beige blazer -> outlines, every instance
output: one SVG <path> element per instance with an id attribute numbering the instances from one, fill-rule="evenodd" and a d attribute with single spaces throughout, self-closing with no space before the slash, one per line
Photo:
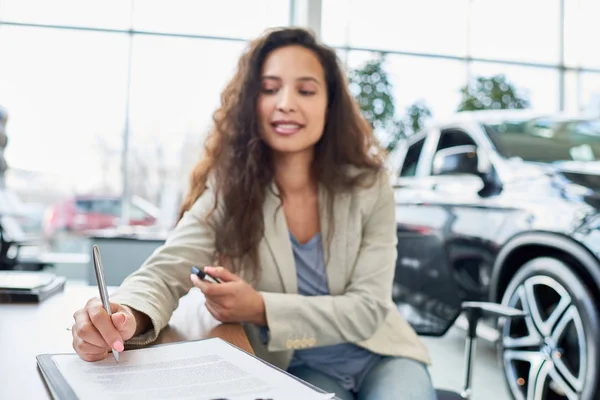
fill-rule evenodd
<path id="1" fill-rule="evenodd" d="M 324 246 L 330 296 L 308 296 L 297 295 L 297 282 L 292 247 L 286 222 L 278 197 L 269 191 L 264 206 L 265 235 L 259 246 L 262 274 L 254 288 L 263 294 L 269 331 L 269 339 L 266 345 L 260 340 L 258 327 L 248 323 L 244 326 L 256 355 L 283 369 L 287 369 L 295 349 L 331 345 L 343 342 L 351 342 L 378 354 L 411 358 L 430 364 L 428 352 L 414 331 L 397 310 L 391 295 L 397 252 L 397 245 L 394 196 L 386 173 L 381 173 L 373 187 L 337 196 L 334 202 L 334 231 L 330 251 Z M 140 269 L 126 279 L 111 300 L 134 308 L 148 315 L 153 322 L 153 329 L 141 336 L 132 338 L 126 345 L 144 345 L 152 342 L 167 324 L 180 298 L 188 292 L 192 286 L 189 277 L 191 265 L 213 265 L 215 258 L 214 233 L 204 217 L 214 204 L 214 192 L 210 185 L 172 232 L 164 245 L 155 251 Z M 325 240 L 329 231 L 324 193 L 321 189 L 319 197 L 321 233 Z M 222 211 L 215 212 L 215 218 L 222 218 Z"/>

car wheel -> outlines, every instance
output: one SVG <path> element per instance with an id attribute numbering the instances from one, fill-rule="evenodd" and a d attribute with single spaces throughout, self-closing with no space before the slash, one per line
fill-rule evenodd
<path id="1" fill-rule="evenodd" d="M 524 310 L 529 316 L 519 320 L 501 320 L 499 326 L 501 335 L 499 355 L 509 389 L 515 400 L 598 399 L 596 389 L 600 375 L 597 338 L 599 327 L 599 311 L 591 294 L 581 278 L 574 274 L 569 266 L 558 259 L 543 257 L 526 262 L 511 280 L 502 298 L 502 304 Z"/>

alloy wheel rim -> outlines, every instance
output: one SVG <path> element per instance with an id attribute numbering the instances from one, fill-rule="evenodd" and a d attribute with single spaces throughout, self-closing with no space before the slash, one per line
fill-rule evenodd
<path id="1" fill-rule="evenodd" d="M 588 364 L 585 332 L 580 314 L 571 296 L 563 286 L 551 277 L 543 276 L 533 276 L 521 283 L 513 292 L 505 294 L 502 304 L 522 310 L 529 315 L 521 320 L 504 320 L 502 326 L 503 366 L 511 391 L 516 400 L 577 399 L 583 389 Z"/>

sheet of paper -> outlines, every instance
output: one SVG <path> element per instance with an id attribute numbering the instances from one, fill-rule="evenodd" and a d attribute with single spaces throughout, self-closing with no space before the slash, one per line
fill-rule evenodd
<path id="1" fill-rule="evenodd" d="M 234 347 L 222 340 L 217 338 L 198 341 L 173 344 L 123 352 L 118 365 L 111 356 L 101 361 L 92 363 L 84 361 L 74 354 L 52 356 L 53 360 L 69 384 L 80 399 L 121 399 L 126 400 L 149 399 L 193 399 L 206 400 L 225 399 L 229 400 L 284 399 L 320 400 L 333 398 L 334 394 L 323 394 Z"/>

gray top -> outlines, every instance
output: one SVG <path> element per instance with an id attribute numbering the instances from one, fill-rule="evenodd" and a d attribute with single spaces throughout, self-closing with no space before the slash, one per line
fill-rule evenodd
<path id="1" fill-rule="evenodd" d="M 365 349 L 350 343 L 341 343 L 341 344 L 296 350 L 289 367 L 305 366 L 322 373 L 338 381 L 341 386 L 349 390 L 357 391 L 366 375 L 381 357 Z M 304 244 L 299 243 L 290 232 L 298 280 L 298 293 L 305 296 L 324 295 L 329 295 L 328 282 L 324 263 L 321 234 L 317 234 L 308 242 Z"/>

